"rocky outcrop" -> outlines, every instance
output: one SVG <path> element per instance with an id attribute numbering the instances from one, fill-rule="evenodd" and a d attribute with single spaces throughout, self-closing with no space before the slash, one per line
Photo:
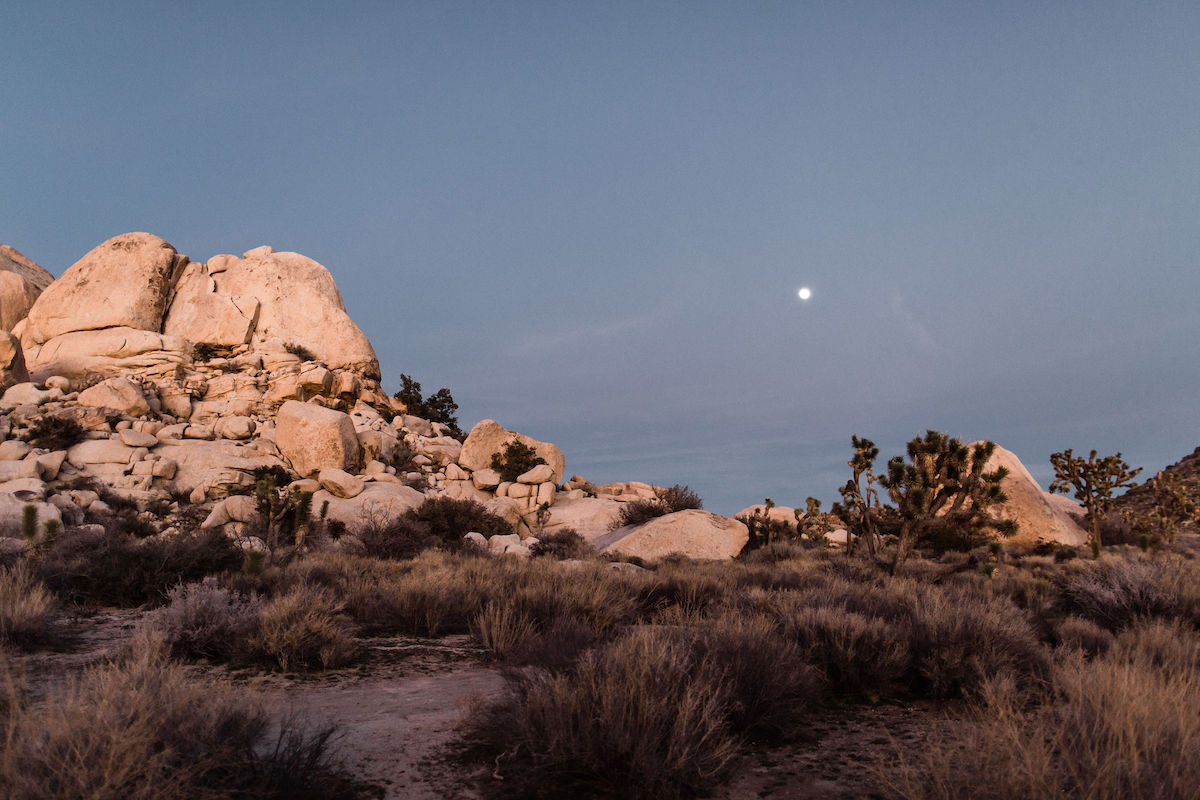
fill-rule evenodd
<path id="1" fill-rule="evenodd" d="M 700 510 L 692 509 L 665 515 L 640 525 L 620 528 L 591 542 L 598 550 L 646 559 L 657 559 L 672 555 L 679 555 L 696 559 L 726 560 L 737 556 L 746 545 L 749 535 L 747 527 L 741 522 Z"/>
<path id="2" fill-rule="evenodd" d="M 0 329 L 10 331 L 24 318 L 38 297 L 54 279 L 52 275 L 40 266 L 16 250 L 6 245 L 0 245 Z"/>
<path id="3" fill-rule="evenodd" d="M 493 455 L 500 453 L 505 445 L 516 440 L 533 448 L 538 456 L 545 460 L 552 471 L 551 482 L 561 481 L 564 473 L 565 459 L 560 449 L 552 444 L 536 440 L 531 437 L 507 430 L 491 419 L 485 419 L 473 427 L 463 444 L 458 459 L 460 465 L 471 471 L 481 470 L 490 468 Z"/>
<path id="4" fill-rule="evenodd" d="M 116 236 L 92 250 L 37 296 L 19 324 L 14 321 L 32 375 L 40 381 L 54 374 L 80 379 L 94 375 L 134 374 L 165 381 L 192 367 L 194 354 L 203 351 L 202 361 L 238 347 L 244 357 L 237 367 L 274 372 L 308 361 L 328 370 L 354 373 L 346 379 L 330 372 L 329 385 L 289 384 L 284 374 L 268 376 L 256 400 L 277 405 L 285 399 L 324 393 L 359 394 L 358 378 L 378 383 L 378 361 L 368 339 L 349 317 L 333 278 L 322 265 L 297 253 L 276 253 L 269 246 L 251 250 L 241 259 L 231 255 L 214 256 L 208 263 L 192 262 L 163 240 L 146 232 Z"/>
<path id="5" fill-rule="evenodd" d="M 123 327 L 147 331 L 159 332 L 175 282 L 187 261 L 186 256 L 179 255 L 171 245 L 158 237 L 147 233 L 131 233 L 115 237 L 94 248 L 43 291 L 29 311 L 21 337 L 23 345 L 41 345 L 65 333 Z"/>
<path id="6" fill-rule="evenodd" d="M 1000 485 L 1009 499 L 998 510 L 997 517 L 1017 522 L 1017 532 L 1009 541 L 1020 544 L 1032 544 L 1041 540 L 1076 546 L 1087 543 L 1087 533 L 1077 522 L 1074 516 L 1083 514 L 1083 508 L 1062 495 L 1053 495 L 1042 489 L 1014 453 L 997 446 L 985 469 L 990 472 L 1003 465 L 1009 472 Z"/>

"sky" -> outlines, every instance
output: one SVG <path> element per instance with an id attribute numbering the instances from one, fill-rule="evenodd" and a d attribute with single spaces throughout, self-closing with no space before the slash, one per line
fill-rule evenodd
<path id="1" fill-rule="evenodd" d="M 847 478 L 851 433 L 875 439 L 883 462 L 928 428 L 1013 450 L 1044 486 L 1053 478 L 1048 455 L 1067 448 L 1121 454 L 1149 475 L 1200 446 L 1200 3 L 790 2 L 386 2 L 6 2 L 0 5 L 0 238 L 57 275 L 102 241 L 128 231 L 154 232 L 197 261 L 266 244 L 314 257 L 333 273 L 350 314 L 375 345 L 389 392 L 406 372 L 430 391 L 449 387 L 465 428 L 485 417 L 563 448 L 568 468 L 598 483 L 625 479 L 691 486 L 710 510 L 730 514 L 766 497 L 801 507 L 809 494 L 831 502 Z"/>

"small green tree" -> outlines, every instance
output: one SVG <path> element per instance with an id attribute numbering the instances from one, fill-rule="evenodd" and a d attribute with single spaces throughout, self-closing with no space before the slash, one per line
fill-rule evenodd
<path id="1" fill-rule="evenodd" d="M 828 534 L 833 531 L 834 525 L 831 515 L 821 512 L 821 500 L 810 496 L 806 500 L 806 508 L 802 515 L 797 507 L 794 512 L 797 519 L 797 529 L 801 535 L 806 537 L 815 542 L 824 543 Z M 850 540 L 848 536 L 847 547 L 850 547 Z"/>
<path id="2" fill-rule="evenodd" d="M 535 448 L 515 439 L 506 443 L 500 451 L 492 455 L 490 465 L 501 477 L 501 481 L 515 482 L 519 476 L 539 465 L 548 463 L 538 455 Z"/>
<path id="3" fill-rule="evenodd" d="M 1189 494 L 1183 481 L 1177 474 L 1160 471 L 1148 482 L 1153 490 L 1154 505 L 1152 513 L 1162 530 L 1163 536 L 1169 543 L 1173 543 L 1176 537 L 1178 521 L 1200 523 L 1200 504 Z"/>
<path id="4" fill-rule="evenodd" d="M 1008 472 L 1003 466 L 987 474 L 983 471 L 996 446 L 988 440 L 968 447 L 958 439 L 930 430 L 922 437 L 916 437 L 907 444 L 908 464 L 901 455 L 888 461 L 888 474 L 879 481 L 895 504 L 901 521 L 899 542 L 892 567 L 893 575 L 899 572 L 916 541 L 936 526 L 947 525 L 969 534 L 991 527 L 1011 533 L 1011 524 L 996 523 L 988 512 L 989 508 L 1006 502 L 1007 498 L 999 485 Z"/>
<path id="5" fill-rule="evenodd" d="M 1116 490 L 1136 486 L 1134 478 L 1141 472 L 1141 468 L 1131 469 L 1118 453 L 1097 459 L 1097 451 L 1093 449 L 1087 459 L 1074 456 L 1071 448 L 1049 456 L 1057 476 L 1048 489 L 1053 492 L 1065 493 L 1074 488 L 1074 498 L 1084 506 L 1089 527 L 1089 538 L 1094 557 L 1098 556 L 1102 545 L 1100 527 L 1114 503 Z"/>
<path id="6" fill-rule="evenodd" d="M 421 384 L 408 375 L 401 374 L 401 389 L 392 395 L 405 404 L 408 413 L 428 420 L 446 425 L 451 431 L 452 436 L 461 440 L 465 437 L 458 425 L 457 416 L 458 406 L 448 389 L 444 387 L 438 390 L 427 398 L 422 397 Z"/>

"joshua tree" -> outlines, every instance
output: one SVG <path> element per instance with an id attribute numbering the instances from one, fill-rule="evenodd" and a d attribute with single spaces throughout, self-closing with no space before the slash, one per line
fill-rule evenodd
<path id="1" fill-rule="evenodd" d="M 854 477 L 839 490 L 844 502 L 833 504 L 832 513 L 842 519 L 848 527 L 846 553 L 851 555 L 856 538 L 865 545 L 869 554 L 874 557 L 877 539 L 874 511 L 880 506 L 879 496 L 874 484 L 880 480 L 873 472 L 873 463 L 880 451 L 871 440 L 852 435 L 852 442 L 855 452 L 848 464 L 852 470 Z"/>
<path id="2" fill-rule="evenodd" d="M 915 438 L 907 444 L 908 464 L 901 455 L 888 461 L 888 475 L 879 479 L 895 504 L 901 521 L 900 540 L 892 567 L 893 574 L 900 571 L 915 542 L 935 525 L 949 525 L 970 534 L 986 527 L 1003 527 L 992 520 L 987 509 L 1008 500 L 999 484 L 1008 473 L 1004 466 L 985 474 L 984 467 L 994 451 L 995 445 L 989 441 L 966 446 L 958 439 L 930 430 L 924 436 Z"/>
<path id="3" fill-rule="evenodd" d="M 806 509 L 802 514 L 798 508 L 794 511 L 797 518 L 797 526 L 799 533 L 817 542 L 824 542 L 826 537 L 834 528 L 829 515 L 821 512 L 821 500 L 810 496 L 806 500 Z M 848 537 L 846 546 L 849 546 L 850 538 Z"/>
<path id="4" fill-rule="evenodd" d="M 1066 493 L 1074 488 L 1074 497 L 1085 507 L 1089 528 L 1090 542 L 1094 556 L 1098 556 L 1102 545 L 1100 527 L 1113 505 L 1116 489 L 1133 487 L 1136 483 L 1133 479 L 1141 472 L 1141 468 L 1131 469 L 1119 453 L 1097 459 L 1097 450 L 1092 450 L 1087 459 L 1073 456 L 1072 449 L 1050 455 L 1056 476 L 1049 488 L 1052 492 Z"/>
<path id="5" fill-rule="evenodd" d="M 1174 542 L 1177 531 L 1177 520 L 1200 522 L 1200 505 L 1188 493 L 1184 483 L 1177 474 L 1161 471 L 1148 482 L 1154 491 L 1154 504 L 1153 513 L 1162 529 L 1164 538 L 1169 542 Z"/>

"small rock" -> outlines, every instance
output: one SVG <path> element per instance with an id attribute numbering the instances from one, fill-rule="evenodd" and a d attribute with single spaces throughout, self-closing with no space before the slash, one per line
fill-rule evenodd
<path id="1" fill-rule="evenodd" d="M 356 477 L 340 469 L 332 468 L 325 468 L 318 473 L 318 480 L 322 487 L 337 497 L 347 499 L 355 497 L 361 493 L 364 487 L 363 482 Z"/>
<path id="2" fill-rule="evenodd" d="M 517 477 L 517 483 L 528 484 L 540 484 L 549 481 L 553 478 L 553 470 L 548 464 L 540 464 Z"/>
<path id="3" fill-rule="evenodd" d="M 474 472 L 471 476 L 472 481 L 476 487 L 482 490 L 494 490 L 500 485 L 501 481 L 499 473 L 491 468 L 487 468 Z"/>
<path id="4" fill-rule="evenodd" d="M 118 435 L 122 443 L 131 447 L 138 447 L 151 448 L 159 444 L 159 439 L 154 435 L 137 431 L 130 428 L 125 428 L 118 431 Z"/>

